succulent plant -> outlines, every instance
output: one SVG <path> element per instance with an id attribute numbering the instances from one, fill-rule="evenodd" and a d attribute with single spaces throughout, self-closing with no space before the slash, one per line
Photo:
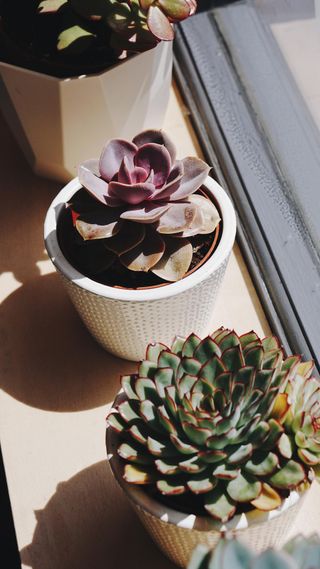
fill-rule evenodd
<path id="1" fill-rule="evenodd" d="M 57 51 L 69 50 L 78 53 L 86 50 L 97 37 L 105 38 L 107 29 L 111 30 L 111 46 L 120 51 L 135 52 L 143 51 L 155 46 L 161 40 L 172 40 L 174 36 L 173 24 L 182 20 L 193 14 L 197 7 L 196 0 L 41 0 L 38 7 L 39 13 L 43 15 L 48 14 L 61 14 L 61 28 L 57 37 Z"/>
<path id="2" fill-rule="evenodd" d="M 280 551 L 269 549 L 258 555 L 253 554 L 247 547 L 240 542 L 234 539 L 221 539 L 218 543 L 216 547 L 212 552 L 204 546 L 198 546 L 194 551 L 187 569 L 320 569 L 320 540 L 318 535 L 313 535 L 307 538 L 302 536 L 298 536 L 289 541 Z"/>
<path id="3" fill-rule="evenodd" d="M 79 181 L 93 199 L 84 207 L 74 201 L 71 206 L 75 226 L 84 241 L 103 239 L 105 248 L 105 263 L 108 258 L 113 262 L 112 256 L 117 255 L 123 265 L 132 271 L 150 271 L 165 281 L 175 281 L 183 277 L 188 270 L 193 256 L 193 249 L 189 238 L 195 235 L 213 233 L 220 220 L 218 212 L 212 201 L 203 195 L 195 194 L 206 178 L 210 168 L 200 159 L 193 157 L 176 160 L 175 146 L 163 131 L 148 131 L 140 133 L 130 142 L 118 139 L 114 139 L 107 143 L 101 154 L 100 160 L 88 160 L 79 166 Z"/>
<path id="4" fill-rule="evenodd" d="M 318 419 L 314 422 L 319 403 L 319 391 L 314 389 L 315 380 L 310 377 L 313 367 L 313 362 L 301 363 L 300 355 L 285 357 L 277 337 L 271 336 L 261 339 L 253 331 L 239 336 L 233 331 L 221 328 L 202 340 L 193 333 L 186 339 L 177 337 L 170 349 L 161 343 L 148 345 L 145 361 L 141 362 L 136 374 L 122 377 L 123 398 L 108 416 L 108 425 L 119 433 L 118 453 L 125 462 L 124 477 L 128 483 L 149 485 L 162 495 L 173 496 L 184 494 L 186 504 L 194 494 L 205 512 L 224 523 L 240 512 L 252 508 L 267 511 L 277 508 L 291 489 L 306 489 L 313 477 L 316 469 L 315 436 L 318 426 Z M 303 421 L 303 452 L 295 440 L 301 444 L 302 438 L 298 427 Z"/>

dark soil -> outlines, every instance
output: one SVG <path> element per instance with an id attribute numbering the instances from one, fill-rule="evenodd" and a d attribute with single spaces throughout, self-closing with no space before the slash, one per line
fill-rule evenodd
<path id="1" fill-rule="evenodd" d="M 71 211 L 67 206 L 59 218 L 57 233 L 60 247 L 67 260 L 80 272 L 86 276 L 104 285 L 134 289 L 169 284 L 152 273 L 138 272 L 131 271 L 122 265 L 118 257 L 106 249 L 105 245 L 106 239 L 84 241 L 73 225 Z M 216 232 L 212 234 L 200 235 L 189 238 L 193 248 L 193 256 L 189 272 L 201 262 L 209 250 L 216 236 Z M 91 198 L 85 190 L 79 190 L 72 200 L 74 210 L 79 211 L 79 204 L 82 204 L 82 211 L 87 209 L 92 201 L 97 208 L 97 202 Z M 221 235 L 221 221 L 216 231 Z M 218 245 L 219 239 L 217 239 L 216 247 Z"/>

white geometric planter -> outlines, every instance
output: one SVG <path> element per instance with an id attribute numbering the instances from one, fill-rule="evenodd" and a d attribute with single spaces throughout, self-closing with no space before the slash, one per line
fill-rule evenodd
<path id="1" fill-rule="evenodd" d="M 172 70 L 172 42 L 162 42 L 155 48 L 137 55 L 114 66 L 103 72 L 93 75 L 64 79 L 54 77 L 0 62 L 0 102 L 3 113 L 16 139 L 35 173 L 66 183 L 76 175 L 78 164 L 87 158 L 98 156 L 107 139 L 115 138 L 131 139 L 140 131 L 150 128 L 161 128 L 168 103 Z"/>
<path id="2" fill-rule="evenodd" d="M 77 179 L 70 182 L 57 196 L 49 208 L 45 222 L 45 244 L 49 255 L 56 268 L 62 276 L 69 295 L 79 314 L 91 333 L 100 344 L 111 353 L 128 360 L 138 361 L 144 358 L 146 347 L 150 342 L 157 341 L 170 345 L 175 335 L 188 336 L 192 331 L 201 336 L 209 332 L 210 322 L 217 293 L 223 278 L 236 233 L 236 219 L 234 209 L 228 196 L 218 183 L 208 177 L 203 187 L 219 207 L 222 220 L 222 232 L 219 244 L 211 257 L 198 269 L 180 281 L 156 288 L 133 290 L 110 287 L 96 282 L 86 277 L 76 270 L 65 258 L 60 248 L 57 238 L 57 222 L 60 213 L 72 196 L 81 186 Z"/>
<path id="3" fill-rule="evenodd" d="M 287 539 L 288 533 L 303 503 L 307 491 L 302 492 L 292 491 L 282 503 L 280 507 L 270 512 L 262 512 L 254 509 L 247 513 L 234 516 L 230 521 L 224 524 L 208 516 L 197 516 L 193 514 L 182 513 L 159 502 L 146 493 L 139 485 L 127 483 L 122 477 L 123 465 L 117 453 L 118 441 L 117 434 L 109 427 L 107 431 L 107 447 L 108 459 L 115 478 L 129 499 L 136 513 L 154 541 L 167 557 L 179 566 L 186 567 L 190 559 L 193 550 L 199 543 L 212 549 L 217 545 L 222 533 L 239 538 L 253 550 L 259 552 L 271 547 L 281 547 Z"/>

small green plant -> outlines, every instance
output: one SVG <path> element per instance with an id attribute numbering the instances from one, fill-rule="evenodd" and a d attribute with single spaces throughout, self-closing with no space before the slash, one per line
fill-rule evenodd
<path id="1" fill-rule="evenodd" d="M 203 546 L 198 546 L 194 551 L 187 569 L 320 569 L 320 540 L 318 535 L 313 535 L 307 538 L 299 535 L 291 540 L 279 551 L 268 549 L 264 552 L 258 555 L 254 555 L 246 546 L 234 539 L 221 539 L 218 543 L 216 547 L 212 552 Z"/>
<path id="2" fill-rule="evenodd" d="M 79 166 L 79 181 L 86 190 L 89 201 L 77 201 L 77 195 L 70 205 L 75 228 L 84 242 L 103 240 L 104 252 L 102 260 L 104 270 L 109 260 L 111 266 L 116 256 L 122 265 L 131 271 L 142 272 L 151 272 L 165 281 L 175 281 L 181 279 L 187 272 L 193 257 L 193 248 L 189 239 L 196 235 L 212 234 L 220 220 L 218 212 L 212 201 L 203 195 L 195 194 L 207 178 L 210 167 L 200 159 L 191 156 L 177 161 L 175 148 L 169 137 L 162 131 L 148 131 L 140 133 L 131 142 L 118 139 L 110 140 L 103 150 L 99 160 L 88 160 Z"/>
<path id="3" fill-rule="evenodd" d="M 285 357 L 278 339 L 273 336 L 260 339 L 254 331 L 239 336 L 233 331 L 221 328 L 202 340 L 193 333 L 186 339 L 177 337 L 170 349 L 162 344 L 151 344 L 136 373 L 122 378 L 124 397 L 109 414 L 108 423 L 118 433 L 119 439 L 118 453 L 124 462 L 124 478 L 129 483 L 147 485 L 168 498 L 184 494 L 184 504 L 193 503 L 195 495 L 204 512 L 224 523 L 240 512 L 255 508 L 262 511 L 272 510 L 280 506 L 282 500 L 293 489 L 305 489 L 319 472 L 320 454 L 320 394 L 318 381 L 311 377 L 314 365 L 311 361 L 302 363 L 299 355 Z"/>
<path id="4" fill-rule="evenodd" d="M 103 43 L 107 27 L 112 31 L 110 42 L 114 48 L 131 52 L 139 52 L 154 46 L 161 40 L 171 41 L 174 37 L 173 24 L 185 19 L 194 13 L 197 7 L 196 0 L 41 0 L 38 7 L 38 13 L 43 16 L 57 14 L 61 15 L 60 24 L 62 29 L 58 30 L 56 45 L 58 51 L 69 50 L 84 50 L 100 37 Z"/>

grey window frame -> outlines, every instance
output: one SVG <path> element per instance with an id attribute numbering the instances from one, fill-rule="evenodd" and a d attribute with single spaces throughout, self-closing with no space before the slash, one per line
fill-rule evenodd
<path id="1" fill-rule="evenodd" d="M 238 240 L 272 329 L 280 338 L 286 351 L 300 353 L 306 358 L 313 358 L 320 370 L 320 223 L 316 223 L 320 216 L 320 137 L 279 49 L 254 0 L 243 0 L 239 2 L 206 2 L 206 8 L 178 27 L 175 45 L 175 74 L 206 157 L 212 164 L 217 177 L 230 193 L 237 209 L 239 221 Z M 290 3 L 299 8 L 298 0 L 277 0 L 278 15 L 282 5 Z M 287 130 L 290 123 L 290 139 L 280 135 Z M 273 0 L 268 0 L 271 13 Z M 301 194 L 302 183 L 306 186 Z"/>

